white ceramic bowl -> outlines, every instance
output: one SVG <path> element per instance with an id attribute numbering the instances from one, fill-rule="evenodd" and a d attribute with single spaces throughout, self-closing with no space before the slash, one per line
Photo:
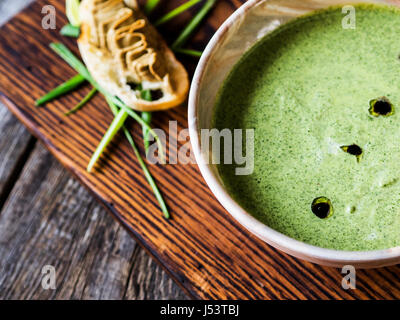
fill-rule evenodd
<path id="1" fill-rule="evenodd" d="M 249 0 L 232 15 L 219 29 L 209 43 L 202 56 L 195 73 L 190 93 L 188 117 L 191 142 L 198 165 L 204 178 L 217 199 L 234 218 L 248 230 L 269 244 L 287 253 L 299 258 L 324 265 L 339 267 L 345 265 L 351 265 L 361 268 L 371 268 L 392 265 L 400 262 L 400 247 L 373 251 L 343 251 L 327 249 L 307 244 L 289 237 L 272 229 L 254 218 L 237 204 L 226 191 L 222 183 L 215 166 L 206 162 L 208 155 L 201 152 L 199 133 L 201 129 L 209 129 L 215 103 L 216 94 L 224 80 L 238 59 L 259 39 L 279 26 L 303 14 L 333 5 L 347 5 L 350 1 L 337 0 Z M 366 0 L 364 1 L 351 1 L 349 3 L 365 2 L 395 4 L 395 0 L 391 1 L 378 0 L 372 1 Z"/>

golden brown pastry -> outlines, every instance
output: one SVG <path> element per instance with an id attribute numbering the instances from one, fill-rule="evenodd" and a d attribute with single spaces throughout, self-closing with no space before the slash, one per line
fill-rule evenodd
<path id="1" fill-rule="evenodd" d="M 168 109 L 179 105 L 186 99 L 189 87 L 189 81 L 187 72 L 180 62 L 175 57 L 162 38 L 139 9 L 136 0 L 82 0 L 80 7 L 80 17 L 82 22 L 81 33 L 78 43 L 83 60 L 94 78 L 105 90 L 118 97 L 131 108 L 141 111 L 154 111 Z M 140 93 L 141 89 L 152 91 L 152 101 L 142 100 Z"/>

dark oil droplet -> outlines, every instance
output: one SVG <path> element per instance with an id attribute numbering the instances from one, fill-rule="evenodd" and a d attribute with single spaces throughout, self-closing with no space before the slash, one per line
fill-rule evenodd
<path id="1" fill-rule="evenodd" d="M 317 217 L 321 219 L 325 219 L 329 217 L 333 214 L 333 208 L 331 202 L 328 198 L 324 197 L 319 197 L 314 199 L 311 205 L 311 209 L 312 211 Z"/>
<path id="2" fill-rule="evenodd" d="M 369 113 L 375 117 L 382 116 L 386 117 L 394 114 L 394 108 L 391 102 L 385 97 L 381 97 L 370 101 L 370 104 Z"/>
<path id="3" fill-rule="evenodd" d="M 362 148 L 355 144 L 351 144 L 353 145 L 343 146 L 339 147 L 345 152 L 350 154 L 356 156 L 358 162 L 359 162 L 363 153 L 363 152 Z"/>

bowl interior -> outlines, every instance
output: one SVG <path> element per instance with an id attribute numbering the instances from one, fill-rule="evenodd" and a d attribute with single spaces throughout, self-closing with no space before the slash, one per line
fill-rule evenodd
<path id="1" fill-rule="evenodd" d="M 201 129 L 210 129 L 213 115 L 216 97 L 219 89 L 233 67 L 245 52 L 260 39 L 281 25 L 301 15 L 320 9 L 332 6 L 360 3 L 396 4 L 395 1 L 377 0 L 351 1 L 339 0 L 249 0 L 230 17 L 220 28 L 208 45 L 197 68 L 191 89 L 189 105 L 189 121 L 191 140 L 196 158 L 203 176 L 213 192 L 224 207 L 246 228 L 268 243 L 293 255 L 310 261 L 333 266 L 339 266 L 348 263 L 362 267 L 374 267 L 399 262 L 400 247 L 384 250 L 359 252 L 342 251 L 325 249 L 309 245 L 293 239 L 273 230 L 255 219 L 241 208 L 225 191 L 216 166 L 207 162 L 213 150 L 205 150 L 201 151 L 199 135 Z"/>

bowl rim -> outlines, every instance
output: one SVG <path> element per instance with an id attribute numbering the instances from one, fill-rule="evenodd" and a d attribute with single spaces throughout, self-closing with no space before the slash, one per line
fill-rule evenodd
<path id="1" fill-rule="evenodd" d="M 214 195 L 226 210 L 243 226 L 252 233 L 271 245 L 287 253 L 310 261 L 321 260 L 339 264 L 348 263 L 365 263 L 391 260 L 400 257 L 400 246 L 385 249 L 366 251 L 351 251 L 330 249 L 308 244 L 285 235 L 260 222 L 243 209 L 227 192 L 218 180 L 201 154 L 199 131 L 197 116 L 200 83 L 205 75 L 207 65 L 220 41 L 226 34 L 229 29 L 248 11 L 258 4 L 268 0 L 248 0 L 231 15 L 218 29 L 207 45 L 196 68 L 190 89 L 188 105 L 188 118 L 190 139 L 197 164 L 203 177 Z"/>

